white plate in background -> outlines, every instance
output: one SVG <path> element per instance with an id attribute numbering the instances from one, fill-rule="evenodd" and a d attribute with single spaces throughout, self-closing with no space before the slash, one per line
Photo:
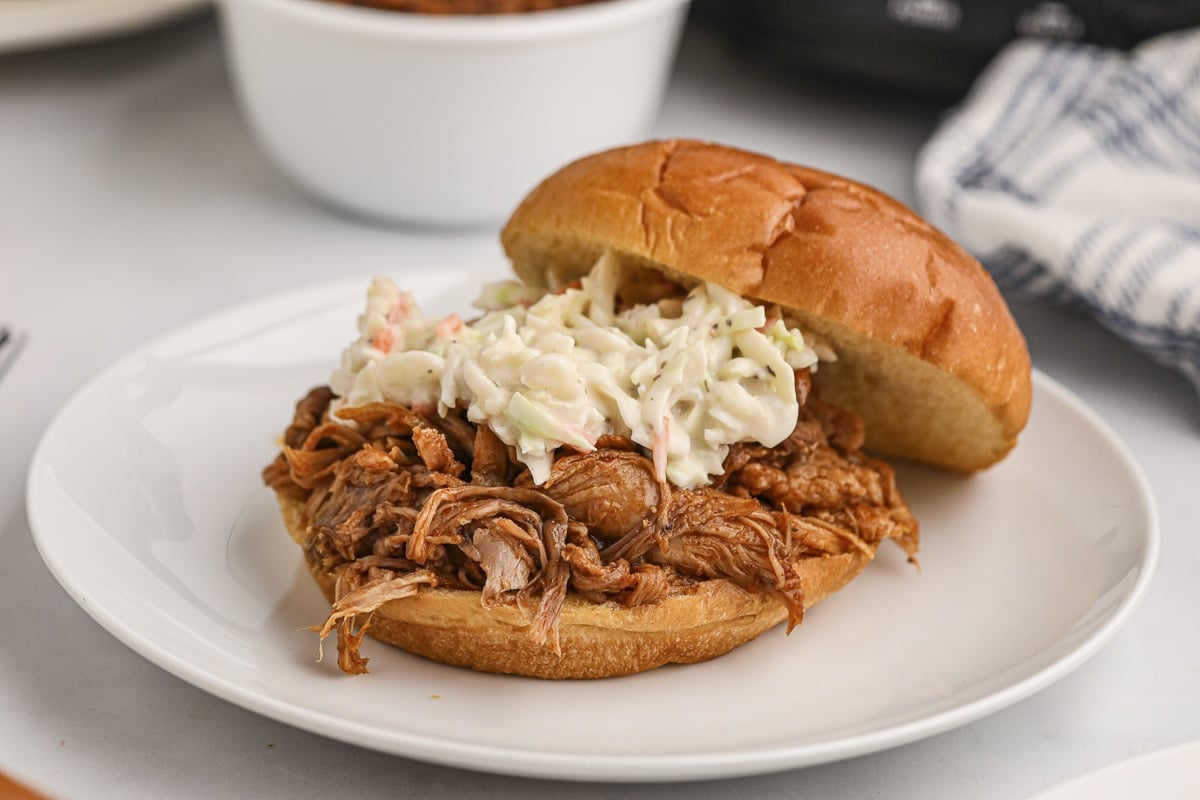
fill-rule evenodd
<path id="1" fill-rule="evenodd" d="M 143 30 L 169 21 L 208 4 L 208 0 L 0 0 L 0 52 L 15 51 L 72 43 Z"/>
<path id="2" fill-rule="evenodd" d="M 62 585 L 99 623 L 140 654 L 180 677 L 234 703 L 306 730 L 407 757 L 485 771 L 573 780 L 686 780 L 761 773 L 851 757 L 926 737 L 975 720 L 1035 693 L 1079 666 L 1115 634 L 1148 585 L 1158 549 L 1157 516 L 1146 483 L 1124 448 L 1080 401 L 1046 376 L 1035 374 L 1034 413 L 1019 445 L 1004 462 L 972 478 L 901 466 L 900 486 L 922 524 L 921 570 L 917 571 L 890 545 L 857 581 L 813 610 L 790 637 L 778 629 L 716 661 L 599 682 L 552 682 L 480 674 L 438 665 L 368 640 L 369 676 L 340 675 L 332 658 L 316 664 L 316 639 L 305 627 L 323 620 L 328 610 L 277 516 L 273 495 L 259 484 L 259 471 L 271 460 L 294 403 L 311 385 L 325 381 L 361 310 L 366 282 L 353 280 L 296 291 L 233 309 L 147 344 L 94 378 L 59 413 L 38 447 L 28 478 L 28 512 L 39 551 Z M 430 268 L 414 291 L 432 311 L 462 310 L 480 276 L 498 274 L 495 264 L 477 270 Z"/>
<path id="3" fill-rule="evenodd" d="M 1071 780 L 1035 797 L 1034 800 L 1194 800 L 1200 797 L 1200 742 L 1191 742 L 1144 754 L 1107 766 Z"/>

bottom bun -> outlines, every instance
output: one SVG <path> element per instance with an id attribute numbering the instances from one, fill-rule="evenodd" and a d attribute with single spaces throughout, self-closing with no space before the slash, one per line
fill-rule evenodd
<path id="1" fill-rule="evenodd" d="M 484 609 L 480 592 L 426 587 L 410 598 L 390 601 L 373 612 L 367 633 L 372 638 L 435 661 L 479 671 L 552 679 L 604 678 L 632 674 L 672 663 L 695 663 L 723 655 L 786 620 L 788 612 L 782 601 L 765 593 L 745 590 L 722 578 L 696 582 L 692 588 L 654 604 L 628 608 L 611 602 L 596 604 L 572 594 L 566 598 L 558 628 L 561 656 L 550 645 L 534 642 L 526 616 L 512 604 Z M 798 563 L 806 610 L 850 582 L 872 559 L 864 552 L 806 558 Z M 302 502 L 281 493 L 278 500 L 289 534 L 302 547 L 307 535 L 302 520 Z M 337 573 L 314 570 L 314 577 L 331 604 L 334 600 Z"/>

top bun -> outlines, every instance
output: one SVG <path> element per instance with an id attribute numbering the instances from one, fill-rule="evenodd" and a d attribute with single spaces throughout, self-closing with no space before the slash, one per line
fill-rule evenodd
<path id="1" fill-rule="evenodd" d="M 652 267 L 685 279 L 711 281 L 747 297 L 785 307 L 795 316 L 795 323 L 832 347 L 839 358 L 821 364 L 813 380 L 823 399 L 865 417 L 868 447 L 878 453 L 969 472 L 997 462 L 1012 448 L 1028 417 L 1031 394 L 1030 362 L 1026 344 L 994 282 L 975 259 L 901 203 L 869 187 L 824 172 L 709 143 L 673 139 L 600 152 L 570 164 L 544 180 L 523 201 L 502 230 L 502 244 L 522 281 L 553 290 L 587 273 L 601 253 L 609 249 L 628 262 Z"/>

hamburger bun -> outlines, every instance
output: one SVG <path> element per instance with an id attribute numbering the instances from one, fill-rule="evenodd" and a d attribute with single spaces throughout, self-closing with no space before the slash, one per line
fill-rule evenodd
<path id="1" fill-rule="evenodd" d="M 903 205 L 866 186 L 816 170 L 717 145 L 691 141 L 656 141 L 581 158 L 547 178 L 524 199 L 502 230 L 501 241 L 519 278 L 536 288 L 555 290 L 585 275 L 603 253 L 612 253 L 629 265 L 658 269 L 683 284 L 711 281 L 753 300 L 781 306 L 788 321 L 832 347 L 838 360 L 819 364 L 812 381 L 823 402 L 864 417 L 867 450 L 956 470 L 973 472 L 996 462 L 1012 448 L 1030 410 L 1030 363 L 1025 343 L 994 283 L 977 261 Z M 698 662 L 721 655 L 790 618 L 785 602 L 766 591 L 747 590 L 723 578 L 699 580 L 655 604 L 627 607 L 568 594 L 558 626 L 560 653 L 529 635 L 529 615 L 512 605 L 484 609 L 480 592 L 425 587 L 408 598 L 390 601 L 372 611 L 368 625 L 371 637 L 437 661 L 478 670 L 550 678 L 596 678 L 630 674 L 666 664 Z M 795 559 L 807 609 L 844 586 L 871 562 L 879 542 L 862 542 L 839 553 Z M 279 502 L 291 537 L 310 554 L 303 500 L 279 490 Z M 312 558 L 309 568 L 337 614 L 339 568 L 325 570 Z M 916 537 L 915 522 L 909 539 L 899 542 L 912 555 Z"/>
<path id="2" fill-rule="evenodd" d="M 610 249 L 629 261 L 689 279 L 716 282 L 744 296 L 789 308 L 800 328 L 823 339 L 839 357 L 814 373 L 814 384 L 827 402 L 865 417 L 868 448 L 876 453 L 969 472 L 994 464 L 1012 448 L 1028 417 L 1031 397 L 1030 361 L 1025 342 L 993 280 L 974 258 L 904 205 L 869 187 L 841 177 L 716 144 L 674 139 L 615 149 L 578 160 L 545 179 L 521 203 L 502 230 L 501 240 L 517 274 L 529 285 L 555 289 L 584 275 L 602 252 Z"/>
<path id="3" fill-rule="evenodd" d="M 549 679 L 589 679 L 629 675 L 673 663 L 693 663 L 712 659 L 754 639 L 787 619 L 788 613 L 782 601 L 765 593 L 745 590 L 727 580 L 715 579 L 697 583 L 691 593 L 674 595 L 659 603 L 629 608 L 613 603 L 597 604 L 568 594 L 559 624 L 560 655 L 529 636 L 530 622 L 516 607 L 502 606 L 485 611 L 479 592 L 429 587 L 408 598 L 388 602 L 373 612 L 368 631 L 372 638 L 441 663 L 482 671 Z M 846 585 L 869 564 L 877 546 L 869 546 L 869 554 L 859 551 L 799 562 L 806 610 Z M 282 494 L 277 497 L 289 535 L 303 548 L 307 536 L 301 501 Z M 331 604 L 336 602 L 337 571 L 327 572 L 310 564 L 314 578 Z"/>

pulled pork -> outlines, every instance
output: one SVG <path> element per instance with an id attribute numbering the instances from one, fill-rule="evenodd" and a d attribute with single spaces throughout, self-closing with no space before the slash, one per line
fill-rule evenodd
<path id="1" fill-rule="evenodd" d="M 592 453 L 561 452 L 543 486 L 534 486 L 527 471 L 489 428 L 472 424 L 458 411 L 442 418 L 384 402 L 340 411 L 347 424 L 329 419 L 330 390 L 319 386 L 300 401 L 278 458 L 262 472 L 266 485 L 304 503 L 306 559 L 316 572 L 340 571 L 332 613 L 320 630 L 322 637 L 337 631 L 340 667 L 349 674 L 367 671 L 358 649 L 374 609 L 432 586 L 478 590 L 485 608 L 512 602 L 529 614 L 532 637 L 558 651 L 558 620 L 567 594 L 633 607 L 688 591 L 698 581 L 717 578 L 780 597 L 789 611 L 789 630 L 802 620 L 805 595 L 796 569 L 800 561 L 858 550 L 868 554 L 884 539 L 894 539 L 912 556 L 917 546 L 917 524 L 896 489 L 891 468 L 863 454 L 863 421 L 808 397 L 791 437 L 773 448 L 744 443 L 731 447 L 723 474 L 708 488 L 680 490 L 658 480 L 650 457 L 629 439 L 603 436 Z M 808 375 L 797 375 L 801 398 L 808 394 Z"/>

